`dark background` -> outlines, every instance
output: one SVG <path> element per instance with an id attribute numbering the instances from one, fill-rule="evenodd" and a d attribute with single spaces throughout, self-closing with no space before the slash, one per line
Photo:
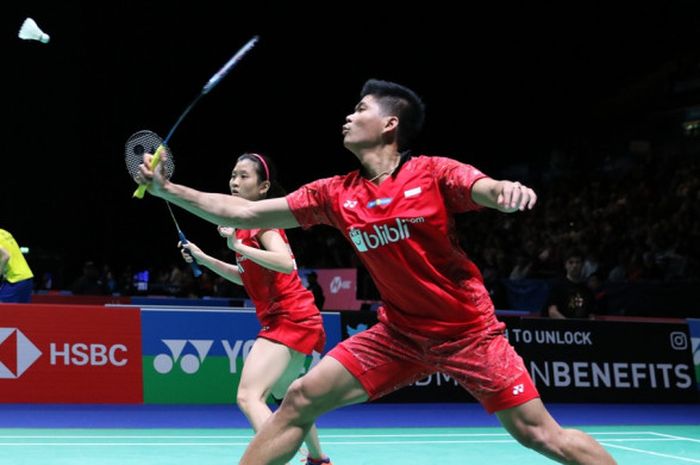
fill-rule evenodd
<path id="1" fill-rule="evenodd" d="M 373 77 L 404 83 L 422 95 L 427 105 L 427 124 L 416 151 L 455 157 L 496 175 L 513 163 L 545 161 L 556 147 L 599 141 L 622 133 L 634 138 L 649 111 L 662 111 L 674 102 L 659 98 L 668 77 L 697 70 L 700 9 L 694 1 L 659 2 L 654 6 L 562 1 L 551 5 L 465 3 L 448 7 L 432 1 L 410 10 L 403 2 L 339 2 L 317 7 L 234 2 L 23 2 L 0 6 L 4 85 L 0 174 L 0 227 L 12 232 L 20 244 L 31 247 L 30 263 L 78 270 L 85 260 L 138 267 L 177 259 L 176 236 L 163 202 L 152 198 L 131 200 L 134 187 L 124 167 L 123 144 L 132 132 L 148 128 L 163 136 L 213 73 L 253 35 L 261 35 L 257 47 L 187 117 L 170 143 L 177 165 L 174 180 L 204 190 L 225 192 L 234 157 L 247 149 L 266 153 L 277 162 L 281 182 L 289 191 L 310 180 L 356 169 L 356 159 L 342 147 L 340 127 L 358 99 L 363 81 Z M 190 238 L 201 245 L 218 240 L 207 223 L 176 210 L 181 225 Z M 16 38 L 20 24 L 29 15 L 52 37 L 48 45 Z"/>

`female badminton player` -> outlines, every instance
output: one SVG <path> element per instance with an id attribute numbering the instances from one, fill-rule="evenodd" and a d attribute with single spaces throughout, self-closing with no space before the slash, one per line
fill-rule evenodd
<path id="1" fill-rule="evenodd" d="M 321 352 L 326 340 L 319 309 L 315 306 L 313 294 L 303 286 L 296 270 L 295 262 L 284 229 L 235 230 L 227 227 L 218 227 L 219 233 L 227 239 L 227 245 L 236 253 L 236 265 L 229 264 L 208 255 L 193 243 L 181 244 L 183 257 L 189 262 L 193 260 L 234 283 L 242 284 L 255 306 L 257 316 L 262 328 L 244 364 L 237 395 L 237 402 L 256 432 L 272 413 L 266 402 L 270 394 L 279 399 L 283 398 L 289 386 L 298 376 L 306 356 L 314 350 Z M 262 155 L 246 152 L 238 158 L 229 182 L 231 194 L 252 201 L 283 193 L 273 179 L 270 161 Z M 331 464 L 330 459 L 322 452 L 315 426 L 310 429 L 305 441 L 308 450 L 307 465 Z"/>

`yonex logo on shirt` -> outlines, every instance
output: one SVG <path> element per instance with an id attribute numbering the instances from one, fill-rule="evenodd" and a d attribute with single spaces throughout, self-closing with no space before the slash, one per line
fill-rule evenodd
<path id="1" fill-rule="evenodd" d="M 364 252 L 395 242 L 409 238 L 410 234 L 408 227 L 408 223 L 419 222 L 423 222 L 424 218 L 403 219 L 397 218 L 395 221 L 395 226 L 383 225 L 374 225 L 371 232 L 364 232 L 354 227 L 349 230 L 349 237 L 359 252 Z"/>
<path id="2" fill-rule="evenodd" d="M 512 392 L 514 396 L 517 395 L 518 395 L 524 392 L 524 384 L 519 384 L 515 386 L 514 387 Z"/>

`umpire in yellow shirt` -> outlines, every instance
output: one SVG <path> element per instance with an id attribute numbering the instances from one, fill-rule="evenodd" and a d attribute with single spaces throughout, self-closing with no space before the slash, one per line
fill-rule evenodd
<path id="1" fill-rule="evenodd" d="M 33 274 L 26 261 L 17 243 L 11 234 L 7 230 L 0 229 L 0 302 L 25 303 L 30 302 L 33 288 Z"/>

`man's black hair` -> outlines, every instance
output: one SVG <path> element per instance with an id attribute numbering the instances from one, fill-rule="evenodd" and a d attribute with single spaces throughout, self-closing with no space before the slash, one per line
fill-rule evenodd
<path id="1" fill-rule="evenodd" d="M 425 117 L 425 106 L 420 97 L 412 90 L 402 85 L 393 82 L 375 79 L 369 79 L 364 85 L 361 92 L 361 99 L 370 94 L 377 98 L 382 108 L 390 114 L 399 118 L 399 124 L 397 138 L 399 152 L 408 149 L 411 143 L 422 129 Z"/>

